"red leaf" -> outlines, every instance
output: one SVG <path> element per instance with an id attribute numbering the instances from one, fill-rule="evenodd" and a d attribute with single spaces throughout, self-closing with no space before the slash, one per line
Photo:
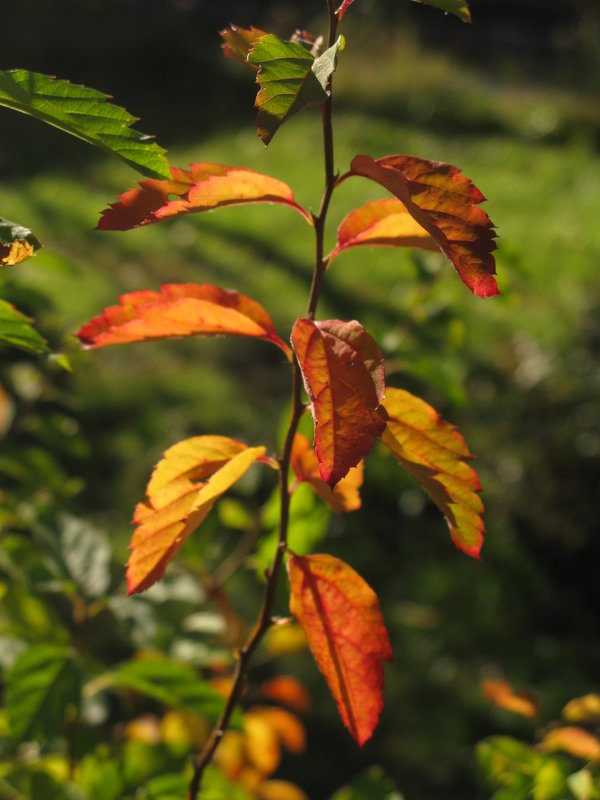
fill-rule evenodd
<path id="1" fill-rule="evenodd" d="M 247 59 L 248 54 L 250 50 L 262 36 L 268 35 L 263 31 L 253 27 L 246 29 L 231 24 L 229 28 L 220 31 L 220 35 L 224 41 L 223 48 L 224 55 L 230 59 L 239 61 L 246 64 L 254 69 L 259 69 L 256 65 L 250 63 Z"/>
<path id="2" fill-rule="evenodd" d="M 276 203 L 286 205 L 298 211 L 312 225 L 312 217 L 296 203 L 292 191 L 288 185 L 272 177 L 241 167 L 234 167 L 208 162 L 191 164 L 189 171 L 171 167 L 172 180 L 147 180 L 139 183 L 139 188 L 132 189 L 121 195 L 119 201 L 103 211 L 97 227 L 101 230 L 127 230 L 189 213 L 201 212 L 227 206 L 255 203 Z M 168 199 L 176 194 L 179 199 Z"/>
<path id="3" fill-rule="evenodd" d="M 372 735 L 382 709 L 383 668 L 382 661 L 392 661 L 392 652 L 388 636 L 381 614 L 377 595 L 353 569 L 340 560 L 328 555 L 292 556 L 287 566 L 291 587 L 290 611 L 295 616 L 306 634 L 311 651 L 330 688 L 343 722 L 360 746 Z"/>
<path id="4" fill-rule="evenodd" d="M 372 449 L 372 436 L 380 436 L 385 427 L 385 419 L 379 407 L 385 393 L 383 358 L 374 340 L 357 321 L 346 322 L 335 320 L 319 322 L 302 318 L 294 324 L 291 340 L 301 369 L 306 390 L 311 401 L 313 417 L 315 421 L 315 446 L 321 478 L 332 487 Z"/>
<path id="5" fill-rule="evenodd" d="M 265 447 L 249 448 L 241 442 L 221 436 L 198 436 L 178 443 L 169 449 L 155 468 L 146 491 L 146 500 L 136 507 L 133 522 L 138 525 L 131 539 L 127 574 L 128 594 L 140 592 L 148 588 L 162 577 L 167 566 L 188 538 L 205 519 L 217 499 L 259 459 L 272 465 L 271 461 L 264 458 Z"/>
<path id="6" fill-rule="evenodd" d="M 361 505 L 361 500 L 359 490 L 363 482 L 363 462 L 359 462 L 358 466 L 350 469 L 347 475 L 338 482 L 333 489 L 320 478 L 318 459 L 307 438 L 301 434 L 296 434 L 293 445 L 290 463 L 298 481 L 308 483 L 318 496 L 322 498 L 336 514 L 359 509 Z"/>
<path id="7" fill-rule="evenodd" d="M 484 297 L 500 294 L 495 279 L 495 261 L 492 253 L 495 248 L 495 232 L 489 217 L 479 206 L 485 199 L 479 190 L 457 168 L 445 163 L 430 161 L 411 156 L 399 155 L 388 156 L 375 161 L 370 156 L 360 155 L 352 161 L 351 170 L 339 179 L 338 183 L 353 175 L 359 175 L 377 182 L 386 188 L 402 202 L 413 217 L 437 242 L 456 269 L 461 279 L 474 294 Z"/>
<path id="8" fill-rule="evenodd" d="M 143 290 L 123 295 L 120 299 L 120 305 L 111 306 L 80 329 L 77 335 L 84 348 L 96 348 L 110 345 L 164 338 L 200 335 L 206 336 L 231 335 L 260 338 L 279 346 L 290 359 L 291 350 L 279 337 L 268 314 L 257 302 L 232 290 L 227 290 L 205 283 L 201 285 L 191 284 L 167 284 L 162 286 L 160 292 Z"/>
<path id="9" fill-rule="evenodd" d="M 445 516 L 454 543 L 466 554 L 478 558 L 483 541 L 484 525 L 480 515 L 484 509 L 478 493 L 482 489 L 477 474 L 466 462 L 472 456 L 462 437 L 455 427 L 441 419 L 435 409 L 419 398 L 403 390 L 388 387 L 384 406 L 389 418 L 381 440 L 391 451 L 400 464 L 422 487 Z"/>
<path id="10" fill-rule="evenodd" d="M 329 256 L 329 264 L 341 252 L 349 248 L 362 245 L 418 248 L 429 250 L 438 250 L 438 244 L 421 225 L 415 221 L 404 205 L 399 200 L 390 198 L 370 202 L 350 212 L 344 219 L 338 229 L 336 247 Z"/>

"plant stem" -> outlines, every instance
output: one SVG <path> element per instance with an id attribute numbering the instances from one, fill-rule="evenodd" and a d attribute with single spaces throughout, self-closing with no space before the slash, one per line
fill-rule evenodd
<path id="1" fill-rule="evenodd" d="M 245 644 L 239 651 L 231 691 L 221 714 L 203 750 L 194 761 L 194 773 L 188 789 L 186 800 L 197 800 L 203 772 L 211 761 L 215 751 L 224 734 L 241 695 L 249 663 L 263 636 L 272 624 L 272 615 L 278 581 L 286 549 L 291 495 L 288 483 L 292 447 L 300 419 L 305 410 L 302 400 L 302 374 L 295 356 L 292 365 L 292 411 L 282 453 L 278 460 L 280 468 L 279 477 L 280 515 L 278 533 L 278 547 L 272 564 L 266 575 L 266 584 L 261 609 L 256 623 Z M 328 98 L 322 105 L 325 173 L 325 185 L 318 216 L 313 216 L 316 244 L 314 273 L 308 303 L 307 316 L 313 319 L 316 312 L 323 277 L 327 264 L 324 258 L 324 232 L 328 208 L 335 185 L 335 181 L 331 93 L 332 81 L 329 77 Z M 337 17 L 332 0 L 327 0 L 329 15 L 329 48 L 334 44 L 337 28 Z"/>

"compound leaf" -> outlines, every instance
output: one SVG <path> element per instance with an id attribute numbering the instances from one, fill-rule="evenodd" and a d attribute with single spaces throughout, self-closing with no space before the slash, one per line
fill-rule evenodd
<path id="1" fill-rule="evenodd" d="M 259 459 L 272 464 L 264 457 L 265 447 L 250 448 L 241 442 L 221 436 L 198 436 L 180 442 L 169 449 L 155 468 L 146 491 L 146 499 L 136 507 L 133 520 L 137 526 L 130 543 L 131 555 L 128 562 L 127 577 L 129 595 L 147 589 L 162 577 L 166 568 L 189 537 L 207 516 L 217 499 Z"/>
<path id="2" fill-rule="evenodd" d="M 6 702 L 9 727 L 12 738 L 18 742 L 35 739 L 46 741 L 61 731 L 65 722 L 65 714 L 69 705 L 79 706 L 81 683 L 81 668 L 73 652 L 66 647 L 52 644 L 37 644 L 27 649 L 15 662 L 7 677 L 7 695 Z"/>
<path id="3" fill-rule="evenodd" d="M 169 176 L 169 167 L 164 155 L 165 151 L 149 136 L 134 130 L 130 127 L 138 121 L 124 109 L 108 102 L 109 96 L 96 90 L 38 73 L 22 70 L 0 71 L 0 105 L 25 113 L 75 136 L 116 156 L 140 172 L 151 177 L 163 178 Z"/>
<path id="4" fill-rule="evenodd" d="M 464 0 L 415 0 L 413 1 L 428 5 L 441 10 L 446 13 L 450 13 L 456 16 L 464 22 L 471 23 L 471 14 L 467 2 Z"/>
<path id="5" fill-rule="evenodd" d="M 109 345 L 174 337 L 232 335 L 263 339 L 277 345 L 291 358 L 290 349 L 278 336 L 269 316 L 260 304 L 241 294 L 205 283 L 201 285 L 191 284 L 164 284 L 159 292 L 149 291 L 138 291 L 121 296 L 119 305 L 109 307 L 79 330 L 77 335 L 84 348 L 97 348 Z"/>
<path id="6" fill-rule="evenodd" d="M 127 230 L 192 213 L 208 211 L 228 206 L 255 203 L 276 203 L 286 205 L 297 210 L 312 225 L 310 214 L 295 202 L 293 193 L 288 185 L 272 177 L 241 167 L 234 167 L 208 162 L 191 164 L 189 170 L 171 168 L 171 180 L 148 180 L 139 183 L 139 188 L 131 189 L 119 197 L 119 201 L 103 211 L 97 229 L 102 230 Z M 170 199 L 175 194 L 178 199 Z"/>
<path id="7" fill-rule="evenodd" d="M 481 516 L 483 505 L 478 494 L 481 486 L 477 475 L 467 462 L 472 456 L 463 438 L 454 426 L 444 421 L 430 404 L 406 391 L 395 388 L 388 388 L 385 400 L 385 409 L 389 418 L 381 440 L 391 451 L 398 462 L 424 489 L 445 517 L 454 543 L 466 554 L 478 558 L 485 530 Z"/>
<path id="8" fill-rule="evenodd" d="M 344 219 L 338 229 L 336 246 L 329 256 L 329 264 L 340 253 L 349 248 L 363 245 L 368 246 L 410 247 L 438 251 L 438 243 L 412 216 L 399 200 L 390 198 L 370 202 L 350 212 Z"/>
<path id="9" fill-rule="evenodd" d="M 35 329 L 32 324 L 32 320 L 20 312 L 12 304 L 0 299 L 0 343 L 15 346 L 23 350 L 39 353 L 48 353 L 49 349 L 45 341 Z"/>
<path id="10" fill-rule="evenodd" d="M 294 439 L 290 463 L 298 482 L 305 482 L 313 489 L 316 494 L 324 500 L 335 513 L 340 513 L 359 509 L 361 505 L 360 491 L 363 481 L 363 465 L 362 460 L 357 466 L 350 469 L 347 475 L 343 478 L 331 489 L 329 485 L 322 480 L 320 476 L 318 459 L 307 438 L 301 434 L 297 433 Z"/>
<path id="11" fill-rule="evenodd" d="M 484 297 L 500 294 L 495 279 L 495 260 L 492 253 L 495 249 L 495 231 L 489 217 L 479 206 L 485 199 L 479 190 L 457 168 L 445 163 L 426 160 L 412 156 L 394 155 L 374 160 L 365 154 L 353 158 L 350 171 L 339 179 L 338 183 L 353 175 L 359 175 L 374 181 L 385 187 L 401 201 L 411 215 L 435 240 L 456 269 L 461 279 L 474 294 Z"/>
<path id="12" fill-rule="evenodd" d="M 255 123 L 261 140 L 268 145 L 279 128 L 285 121 L 308 106 L 315 104 L 319 105 L 327 99 L 329 78 L 335 69 L 337 52 L 344 46 L 341 36 L 334 45 L 316 58 L 301 45 L 295 42 L 281 40 L 272 34 L 268 34 L 257 41 L 249 52 L 247 59 L 250 64 L 258 67 L 257 81 L 260 87 L 255 103 L 258 113 Z"/>
<path id="13" fill-rule="evenodd" d="M 360 746 L 372 735 L 382 709 L 383 661 L 392 661 L 392 652 L 376 594 L 354 570 L 342 561 L 331 556 L 319 554 L 310 556 L 291 556 L 287 566 L 291 588 L 290 611 L 297 619 L 306 634 L 310 649 L 330 688 L 343 722 Z"/>
<path id="14" fill-rule="evenodd" d="M 315 451 L 318 459 L 320 476 L 332 488 L 372 449 L 372 436 L 380 436 L 385 428 L 385 419 L 379 407 L 385 393 L 383 357 L 374 340 L 357 321 L 346 322 L 335 320 L 316 322 L 306 317 L 296 321 L 290 338 L 301 369 L 315 424 Z"/>

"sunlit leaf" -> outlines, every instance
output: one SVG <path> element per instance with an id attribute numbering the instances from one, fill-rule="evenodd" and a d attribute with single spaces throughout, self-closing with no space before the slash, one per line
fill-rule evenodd
<path id="1" fill-rule="evenodd" d="M 600 759 L 600 740 L 595 736 L 582 728 L 571 726 L 552 729 L 544 734 L 540 746 L 547 751 L 559 751 L 566 752 L 576 757 L 590 761 Z"/>
<path id="2" fill-rule="evenodd" d="M 290 610 L 298 620 L 307 637 L 311 651 L 331 690 L 343 722 L 360 746 L 373 734 L 382 709 L 383 661 L 391 661 L 392 654 L 388 636 L 381 614 L 376 594 L 354 570 L 338 559 L 328 555 L 291 556 L 287 566 L 291 587 Z"/>
<path id="3" fill-rule="evenodd" d="M 92 598 L 99 597 L 107 591 L 111 578 L 110 570 L 111 550 L 107 537 L 88 522 L 71 516 L 63 515 L 60 518 L 60 543 L 61 553 L 70 576 L 76 584 L 83 596 Z"/>
<path id="4" fill-rule="evenodd" d="M 257 795 L 258 800 L 309 800 L 306 794 L 297 786 L 287 781 L 276 779 L 272 779 L 262 783 L 257 790 Z"/>
<path id="5" fill-rule="evenodd" d="M 281 759 L 281 749 L 279 736 L 267 719 L 252 710 L 244 715 L 245 747 L 246 755 L 251 764 L 264 776 L 270 776 L 277 770 Z"/>
<path id="6" fill-rule="evenodd" d="M 259 111 L 255 123 L 261 140 L 268 145 L 279 128 L 285 121 L 308 106 L 315 104 L 319 105 L 327 99 L 329 78 L 335 69 L 337 54 L 343 43 L 341 36 L 334 45 L 316 58 L 300 44 L 289 41 L 283 41 L 274 35 L 270 34 L 259 39 L 248 54 L 248 62 L 259 68 L 257 78 L 260 88 L 255 105 Z"/>
<path id="7" fill-rule="evenodd" d="M 564 719 L 569 722 L 581 724 L 596 725 L 600 724 L 600 694 L 591 693 L 584 696 L 574 698 L 566 704 L 562 712 Z"/>
<path id="8" fill-rule="evenodd" d="M 485 696 L 488 701 L 498 707 L 517 714 L 530 718 L 535 718 L 539 711 L 538 704 L 530 693 L 525 691 L 519 692 L 515 692 L 507 681 L 490 679 L 483 682 L 482 689 Z"/>
<path id="9" fill-rule="evenodd" d="M 146 500 L 136 507 L 133 520 L 137 527 L 131 539 L 127 575 L 129 595 L 148 588 L 162 577 L 167 566 L 190 536 L 206 517 L 217 499 L 248 470 L 255 461 L 263 459 L 265 447 L 250 448 L 241 442 L 221 436 L 198 436 L 180 442 L 169 449 L 155 468 L 146 491 Z"/>
<path id="10" fill-rule="evenodd" d="M 338 183 L 353 175 L 359 175 L 382 185 L 398 198 L 417 222 L 430 234 L 455 267 L 461 279 L 474 294 L 484 297 L 500 294 L 495 279 L 495 260 L 492 253 L 496 249 L 494 228 L 488 216 L 479 206 L 485 199 L 479 190 L 457 168 L 447 164 L 404 155 L 393 155 L 375 160 L 365 155 L 358 155 L 352 162 L 350 171 L 339 179 Z"/>
<path id="11" fill-rule="evenodd" d="M 11 345 L 26 351 L 38 353 L 48 353 L 49 349 L 45 341 L 35 329 L 32 324 L 32 320 L 20 312 L 12 305 L 4 300 L 0 300 L 0 343 Z"/>
<path id="12" fill-rule="evenodd" d="M 19 656 L 8 674 L 6 703 L 10 733 L 12 738 L 19 742 L 37 738 L 43 741 L 64 731 L 66 709 L 71 705 L 78 707 L 80 699 L 81 681 L 81 667 L 74 653 L 68 648 L 53 644 L 36 644 Z"/>
<path id="13" fill-rule="evenodd" d="M 453 14 L 464 22 L 471 22 L 471 16 L 466 0 L 415 0 L 413 1 L 428 5 L 441 10 L 447 13 Z"/>
<path id="14" fill-rule="evenodd" d="M 227 28 L 219 32 L 223 42 L 223 52 L 226 57 L 247 64 L 255 69 L 259 69 L 257 65 L 253 64 L 248 61 L 248 54 L 251 48 L 256 44 L 259 39 L 267 34 L 263 31 L 252 26 L 250 29 L 245 29 L 232 24 Z"/>
<path id="15" fill-rule="evenodd" d="M 303 713 L 307 712 L 310 706 L 310 696 L 307 690 L 299 680 L 293 676 L 281 675 L 266 681 L 262 686 L 262 694 L 265 699 L 276 701 L 289 707 L 296 711 Z"/>
<path id="16" fill-rule="evenodd" d="M 165 151 L 152 138 L 131 128 L 138 120 L 124 109 L 107 102 L 111 97 L 98 91 L 49 76 L 24 70 L 0 71 L 0 105 L 27 114 L 56 127 L 106 151 L 115 155 L 138 171 L 150 177 L 164 178 L 169 176 L 168 163 L 164 156 Z"/>
<path id="17" fill-rule="evenodd" d="M 11 221 L 0 217 L 0 266 L 14 266 L 30 258 L 41 245 L 39 241 L 30 229 L 17 223 Z"/>
<path id="18" fill-rule="evenodd" d="M 298 482 L 306 482 L 329 506 L 336 513 L 358 510 L 361 505 L 360 491 L 363 481 L 363 465 L 362 460 L 357 466 L 350 469 L 346 476 L 337 483 L 333 489 L 321 479 L 318 460 L 315 452 L 307 438 L 298 432 L 295 437 L 292 449 L 290 464 L 296 476 Z"/>
<path id="19" fill-rule="evenodd" d="M 389 419 L 381 440 L 391 451 L 398 462 L 423 488 L 441 511 L 449 525 L 451 536 L 456 546 L 469 555 L 478 557 L 482 545 L 485 528 L 481 517 L 483 505 L 478 494 L 481 488 L 477 475 L 467 462 L 472 456 L 462 437 L 455 427 L 443 420 L 435 410 L 423 400 L 403 390 L 388 387 L 385 400 L 385 406 Z"/>
<path id="20" fill-rule="evenodd" d="M 232 335 L 263 339 L 276 345 L 291 357 L 290 349 L 279 337 L 268 314 L 258 303 L 235 291 L 206 284 L 190 284 L 164 284 L 159 292 L 143 290 L 123 295 L 120 299 L 120 305 L 109 307 L 79 330 L 77 335 L 84 348 L 95 348 L 111 345 L 174 337 Z"/>
<path id="21" fill-rule="evenodd" d="M 208 162 L 191 164 L 189 170 L 171 168 L 171 180 L 148 180 L 139 183 L 139 188 L 131 189 L 119 197 L 119 201 L 103 211 L 97 227 L 101 230 L 127 230 L 192 213 L 208 211 L 229 206 L 257 203 L 275 203 L 288 206 L 296 210 L 312 225 L 312 217 L 295 202 L 293 193 L 288 185 L 272 177 L 241 167 L 234 167 Z"/>
<path id="22" fill-rule="evenodd" d="M 306 736 L 304 726 L 296 716 L 285 709 L 268 706 L 254 706 L 245 716 L 245 723 L 250 718 L 259 718 L 267 723 L 272 729 L 285 749 L 294 754 L 301 754 L 306 749 Z"/>
<path id="23" fill-rule="evenodd" d="M 397 199 L 390 198 L 370 202 L 352 211 L 344 219 L 337 231 L 337 245 L 328 258 L 329 264 L 340 253 L 349 248 L 359 246 L 380 246 L 416 248 L 437 251 L 439 247 L 435 240 L 411 215 L 403 204 Z"/>
<path id="24" fill-rule="evenodd" d="M 171 707 L 181 709 L 215 722 L 222 710 L 224 700 L 207 681 L 199 679 L 193 670 L 186 665 L 168 658 L 148 657 L 122 662 L 109 672 L 95 680 L 104 687 L 108 687 L 136 692 Z M 241 720 L 240 715 L 236 714 L 234 725 L 239 725 Z"/>
<path id="25" fill-rule="evenodd" d="M 333 488 L 372 448 L 372 437 L 381 435 L 385 427 L 385 417 L 379 409 L 385 393 L 383 358 L 374 340 L 357 321 L 346 322 L 335 320 L 316 322 L 305 317 L 296 321 L 292 333 L 292 344 L 300 365 L 306 390 L 309 396 L 315 425 L 315 449 L 319 463 L 320 477 Z"/>

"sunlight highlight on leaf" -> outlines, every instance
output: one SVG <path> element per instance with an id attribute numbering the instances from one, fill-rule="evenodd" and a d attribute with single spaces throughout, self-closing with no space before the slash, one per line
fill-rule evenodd
<path id="1" fill-rule="evenodd" d="M 257 42 L 262 37 L 266 35 L 266 32 L 251 26 L 249 30 L 232 24 L 229 27 L 223 30 L 219 34 L 223 40 L 223 54 L 228 58 L 238 61 L 254 68 L 258 70 L 258 66 L 248 61 L 248 55 L 250 50 Z"/>
<path id="2" fill-rule="evenodd" d="M 352 568 L 340 560 L 329 555 L 291 556 L 287 568 L 291 586 L 290 609 L 304 630 L 312 653 L 330 688 L 343 722 L 360 746 L 371 737 L 383 707 L 382 691 L 384 675 L 382 661 L 392 661 L 392 651 L 375 592 Z"/>
<path id="3" fill-rule="evenodd" d="M 306 482 L 329 506 L 336 513 L 348 512 L 359 509 L 361 505 L 360 491 L 363 481 L 363 474 L 364 470 L 362 461 L 355 467 L 351 468 L 346 476 L 337 483 L 333 489 L 320 477 L 319 464 L 316 454 L 308 439 L 301 434 L 297 433 L 292 448 L 290 464 L 296 476 L 298 482 Z"/>
<path id="4" fill-rule="evenodd" d="M 296 203 L 292 191 L 288 185 L 272 177 L 241 167 L 235 167 L 209 162 L 190 164 L 190 169 L 171 168 L 171 180 L 148 180 L 139 183 L 139 188 L 131 189 L 119 197 L 119 201 L 103 211 L 97 227 L 100 230 L 116 230 L 123 231 L 192 213 L 208 211 L 229 206 L 256 203 L 274 203 L 288 206 L 296 210 L 312 225 L 312 219 L 308 212 Z"/>
<path id="5" fill-rule="evenodd" d="M 291 350 L 279 337 L 269 316 L 260 304 L 241 294 L 205 283 L 201 284 L 167 284 L 162 286 L 160 292 L 144 290 L 123 295 L 119 305 L 109 307 L 79 330 L 77 335 L 83 347 L 87 349 L 119 344 L 175 337 L 231 335 L 262 339 L 276 345 L 291 359 Z"/>
<path id="6" fill-rule="evenodd" d="M 204 520 L 219 497 L 248 470 L 255 461 L 261 460 L 273 466 L 273 462 L 264 459 L 265 447 L 248 448 L 244 443 L 226 437 L 214 436 L 198 436 L 180 442 L 169 449 L 155 468 L 146 491 L 146 500 L 136 506 L 133 521 L 137 526 L 130 543 L 131 555 L 128 562 L 127 577 L 129 595 L 147 589 L 162 577 L 167 566 L 189 537 Z"/>
<path id="7" fill-rule="evenodd" d="M 421 399 L 401 389 L 387 388 L 385 406 L 389 419 L 381 440 L 391 451 L 398 462 L 424 489 L 445 517 L 454 543 L 466 554 L 478 558 L 483 541 L 484 525 L 481 516 L 484 507 L 478 494 L 481 488 L 477 473 L 466 463 L 472 456 L 463 438 L 454 426 L 444 421 L 431 406 Z"/>

